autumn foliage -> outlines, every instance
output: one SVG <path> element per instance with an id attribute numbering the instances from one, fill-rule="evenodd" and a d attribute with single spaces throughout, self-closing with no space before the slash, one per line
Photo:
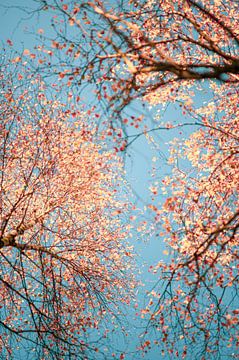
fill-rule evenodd
<path id="1" fill-rule="evenodd" d="M 24 66 L 7 64 L 2 68 L 1 77 L 1 173 L 1 236 L 0 241 L 1 263 L 0 286 L 1 328 L 0 347 L 3 358 L 15 358 L 25 351 L 35 359 L 85 358 L 89 354 L 99 352 L 104 333 L 98 331 L 100 321 L 106 315 L 114 320 L 114 313 L 119 315 L 119 304 L 128 302 L 129 296 L 130 276 L 125 276 L 130 265 L 130 251 L 125 240 L 128 235 L 129 228 L 123 225 L 118 215 L 124 210 L 126 215 L 127 207 L 123 202 L 123 193 L 121 189 L 121 202 L 117 193 L 122 173 L 119 159 L 93 142 L 94 129 L 87 127 L 87 117 L 81 108 L 75 109 L 54 99 L 50 101 L 45 92 L 45 84 L 27 72 Z M 16 76 L 19 70 L 29 85 L 22 88 Z M 91 342 L 90 332 L 94 336 Z"/>
<path id="2" fill-rule="evenodd" d="M 127 221 L 128 201 L 124 200 L 122 164 L 116 154 L 127 156 L 132 144 L 144 135 L 157 151 L 165 140 L 160 130 L 177 136 L 171 143 L 167 163 L 168 175 L 163 175 L 162 157 L 154 161 L 150 203 L 141 228 L 138 218 L 130 217 L 131 225 L 145 236 L 147 226 L 156 237 L 151 241 L 161 241 L 165 262 L 159 255 L 158 264 L 151 264 L 150 269 L 155 275 L 155 287 L 147 294 L 147 304 L 136 311 L 144 322 L 136 357 L 147 354 L 154 344 L 160 348 L 160 356 L 172 359 L 220 360 L 234 357 L 239 348 L 238 229 L 239 210 L 238 203 L 238 155 L 239 11 L 238 2 L 231 0 L 171 0 L 73 1 L 37 0 L 35 13 L 46 16 L 51 25 L 50 36 L 43 26 L 37 30 L 38 44 L 32 49 L 18 52 L 11 64 L 15 76 L 10 76 L 7 68 L 2 71 L 1 114 L 1 267 L 2 307 L 4 311 L 1 320 L 3 330 L 1 341 L 4 357 L 12 353 L 11 340 L 17 338 L 32 344 L 39 356 L 83 358 L 104 356 L 99 325 L 106 315 L 116 319 L 116 304 L 129 303 L 131 279 L 128 275 L 131 253 L 125 241 L 130 230 Z M 22 61 L 40 77 L 17 70 Z M 117 352 L 118 359 L 129 358 L 126 353 Z M 79 106 L 83 99 L 87 102 L 85 111 Z M 7 42 L 11 49 L 13 44 L 10 38 Z M 57 100 L 61 94 L 64 101 Z"/>
<path id="3" fill-rule="evenodd" d="M 52 64 L 62 64 L 62 54 L 64 54 L 64 65 L 58 76 L 66 80 L 70 86 L 76 86 L 80 90 L 80 85 L 95 84 L 95 91 L 98 99 L 105 108 L 107 102 L 118 116 L 127 105 L 140 96 L 158 97 L 159 92 L 165 97 L 171 98 L 181 91 L 183 79 L 187 84 L 205 79 L 212 79 L 228 83 L 238 83 L 239 64 L 238 51 L 239 42 L 238 31 L 238 3 L 231 0 L 206 1 L 182 0 L 176 2 L 171 0 L 156 1 L 152 0 L 124 1 L 107 2 L 103 1 L 78 1 L 58 2 L 46 0 L 41 2 L 41 10 L 47 11 L 52 14 L 52 25 L 55 30 L 55 36 L 50 44 L 46 40 L 43 46 L 43 51 L 52 50 L 57 58 L 51 57 Z"/>
<path id="4" fill-rule="evenodd" d="M 238 116 L 238 91 L 236 87 L 229 88 L 225 85 L 215 91 L 214 101 L 196 110 L 202 121 L 201 128 L 195 132 L 185 141 L 174 141 L 171 150 L 172 154 L 169 162 L 173 164 L 173 174 L 171 178 L 167 176 L 163 181 L 162 190 L 167 197 L 161 209 L 155 206 L 157 227 L 167 245 L 171 260 L 167 263 L 159 262 L 153 271 L 159 273 L 159 283 L 151 294 L 151 301 L 143 313 L 150 314 L 151 318 L 149 328 L 157 329 L 161 336 L 156 338 L 159 345 L 163 344 L 163 354 L 167 348 L 168 353 L 180 358 L 189 358 L 193 355 L 197 359 L 213 359 L 236 353 L 239 345 L 239 338 L 238 327 L 239 322 L 238 293 L 238 229 L 239 225 L 238 190 L 239 179 L 238 175 L 238 143 L 239 139 Z"/>

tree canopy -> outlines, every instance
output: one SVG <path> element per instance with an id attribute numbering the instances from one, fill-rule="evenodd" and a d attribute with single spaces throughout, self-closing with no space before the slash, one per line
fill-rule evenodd
<path id="1" fill-rule="evenodd" d="M 96 144 L 92 141 L 95 130 L 87 126 L 84 120 L 88 115 L 80 108 L 68 107 L 55 99 L 49 99 L 45 93 L 45 84 L 30 74 L 24 67 L 17 64 L 17 69 L 9 63 L 2 68 L 1 77 L 1 229 L 0 251 L 1 255 L 0 298 L 2 332 L 0 342 L 2 358 L 17 358 L 26 347 L 33 358 L 85 358 L 88 353 L 100 352 L 101 340 L 97 341 L 102 335 L 98 333 L 99 324 L 106 315 L 114 320 L 117 315 L 119 304 L 129 302 L 133 278 L 129 273 L 132 253 L 126 240 L 131 228 L 116 216 L 124 210 L 126 216 L 127 208 L 122 197 L 123 191 L 117 189 L 120 183 L 122 188 L 122 162 L 112 152 L 102 151 L 102 145 Z M 13 78 L 19 72 L 29 80 L 28 88 L 19 86 L 19 80 Z M 91 340 L 84 340 L 89 332 L 95 333 Z M 18 345 L 13 349 L 14 340 Z"/>
<path id="2" fill-rule="evenodd" d="M 33 46 L 16 51 L 14 57 L 9 55 L 15 44 L 11 39 L 7 40 L 9 62 L 2 63 L 1 124 L 1 196 L 2 206 L 1 261 L 4 316 L 1 323 L 4 329 L 2 340 L 4 356 L 12 352 L 10 337 L 18 337 L 37 344 L 39 356 L 83 358 L 130 358 L 143 356 L 151 360 L 151 349 L 158 346 L 160 356 L 170 359 L 215 359 L 234 358 L 239 346 L 238 269 L 238 162 L 239 4 L 234 0 L 188 1 L 124 0 L 114 1 L 28 0 L 33 9 L 20 8 L 38 20 Z M 132 250 L 129 238 L 137 238 L 138 234 L 152 242 L 160 242 L 163 251 L 156 264 L 147 264 L 154 277 L 154 287 L 145 293 L 146 301 L 135 305 L 137 315 L 142 320 L 140 337 L 134 352 L 106 352 L 101 337 L 104 327 L 100 326 L 104 318 L 117 319 L 117 307 L 128 303 L 134 292 L 135 282 L 132 278 Z M 131 195 L 125 195 L 126 182 L 123 167 L 131 155 L 131 148 L 143 136 L 154 150 L 149 194 L 137 218 L 131 212 L 135 208 Z M 167 167 L 163 163 L 158 141 L 167 146 L 168 139 L 163 132 L 172 133 L 170 145 L 165 152 Z"/>

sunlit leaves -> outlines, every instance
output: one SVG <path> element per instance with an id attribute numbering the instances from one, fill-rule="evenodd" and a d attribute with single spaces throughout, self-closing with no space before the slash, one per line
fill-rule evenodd
<path id="1" fill-rule="evenodd" d="M 68 106 L 55 98 L 51 99 L 45 91 L 46 84 L 38 77 L 33 76 L 24 65 L 10 61 L 4 68 L 0 78 L 2 86 L 0 97 L 1 105 L 1 161 L 0 165 L 1 183 L 1 268 L 0 285 L 1 289 L 0 306 L 5 311 L 1 313 L 1 325 L 4 330 L 1 340 L 2 353 L 8 358 L 9 351 L 20 354 L 11 347 L 15 338 L 31 347 L 36 347 L 43 357 L 62 358 L 70 354 L 75 358 L 92 351 L 91 341 L 100 338 L 99 324 L 107 316 L 115 320 L 114 309 L 119 317 L 119 304 L 129 304 L 131 289 L 134 285 L 131 276 L 126 275 L 131 266 L 132 248 L 127 245 L 130 227 L 123 224 L 127 217 L 128 207 L 123 189 L 117 194 L 118 185 L 124 183 L 122 164 L 112 151 L 104 151 L 104 143 L 96 145 L 97 132 L 95 128 L 87 124 L 87 115 L 80 107 Z M 11 77 L 12 71 L 17 71 L 18 77 Z M 93 335 L 84 342 L 85 334 Z M 21 84 L 23 77 L 28 83 Z M 100 339 L 97 347 L 101 346 Z"/>
<path id="2" fill-rule="evenodd" d="M 238 89 L 232 85 L 229 92 L 227 85 L 215 87 L 213 83 L 214 97 L 212 101 L 194 112 L 200 116 L 201 128 L 191 134 L 189 138 L 183 141 L 173 141 L 171 150 L 172 154 L 173 174 L 171 179 L 167 176 L 163 182 L 163 193 L 168 195 L 162 207 L 156 206 L 159 215 L 157 228 L 167 245 L 171 255 L 171 260 L 169 264 L 161 262 L 151 271 L 157 273 L 160 286 L 150 294 L 154 297 L 153 303 L 146 308 L 151 316 L 151 326 L 157 329 L 160 334 L 161 341 L 166 344 L 169 353 L 180 358 L 187 357 L 187 348 L 197 357 L 208 359 L 212 359 L 219 354 L 229 354 L 225 349 L 225 344 L 235 352 L 238 347 L 238 318 L 237 313 L 238 291 L 238 185 L 239 181 L 238 172 L 238 147 L 239 143 L 238 132 L 238 109 L 234 108 L 237 101 Z M 163 324 L 170 325 L 171 329 L 164 329 Z M 230 93 L 229 97 L 224 95 Z"/>

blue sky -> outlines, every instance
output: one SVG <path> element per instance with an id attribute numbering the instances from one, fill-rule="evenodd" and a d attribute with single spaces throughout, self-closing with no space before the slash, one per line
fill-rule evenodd
<path id="1" fill-rule="evenodd" d="M 153 217 L 147 209 L 147 205 L 150 201 L 150 193 L 149 189 L 151 178 L 152 167 L 155 163 L 151 160 L 157 157 L 158 177 L 160 179 L 170 172 L 170 168 L 167 164 L 167 160 L 168 148 L 167 143 L 175 136 L 186 136 L 193 130 L 189 128 L 181 130 L 183 133 L 179 135 L 179 131 L 163 131 L 154 133 L 155 145 L 149 143 L 143 135 L 130 146 L 126 159 L 126 164 L 125 166 L 127 179 L 132 188 L 133 194 L 131 200 L 135 202 L 149 222 L 153 221 Z M 31 0 L 14 0 L 8 1 L 9 9 L 6 9 L 6 0 L 0 0 L 1 28 L 1 39 L 4 44 L 8 39 L 12 39 L 14 47 L 20 51 L 26 48 L 32 49 L 35 44 L 35 40 L 31 32 L 39 28 L 47 29 L 51 32 L 47 16 L 38 19 L 37 15 L 33 17 L 21 11 L 20 8 L 10 7 L 16 5 L 21 5 L 33 7 Z M 141 270 L 140 279 L 145 285 L 139 290 L 138 297 L 139 305 L 145 302 L 145 292 L 151 289 L 157 279 L 148 272 L 149 266 L 155 264 L 160 260 L 165 259 L 163 252 L 165 248 L 162 238 L 153 235 L 151 238 L 133 239 L 131 240 L 138 255 L 137 262 L 138 266 Z M 180 120 L 181 116 L 178 111 L 176 106 L 170 105 L 165 113 L 165 119 L 175 119 Z M 133 330 L 130 341 L 130 350 L 133 350 L 138 343 L 137 332 L 140 333 L 141 330 Z M 145 356 L 145 360 L 154 360 L 158 359 L 158 350 L 156 349 Z M 146 118 L 153 118 L 156 109 L 148 109 L 145 113 Z M 134 114 L 134 106 L 139 110 L 141 106 L 140 102 L 135 102 L 128 111 Z M 134 323 L 133 310 L 129 315 L 128 321 Z M 137 134 L 136 128 L 132 133 Z M 139 355 L 134 358 L 132 354 L 132 359 L 137 359 Z M 130 356 L 126 358 L 130 360 Z"/>

